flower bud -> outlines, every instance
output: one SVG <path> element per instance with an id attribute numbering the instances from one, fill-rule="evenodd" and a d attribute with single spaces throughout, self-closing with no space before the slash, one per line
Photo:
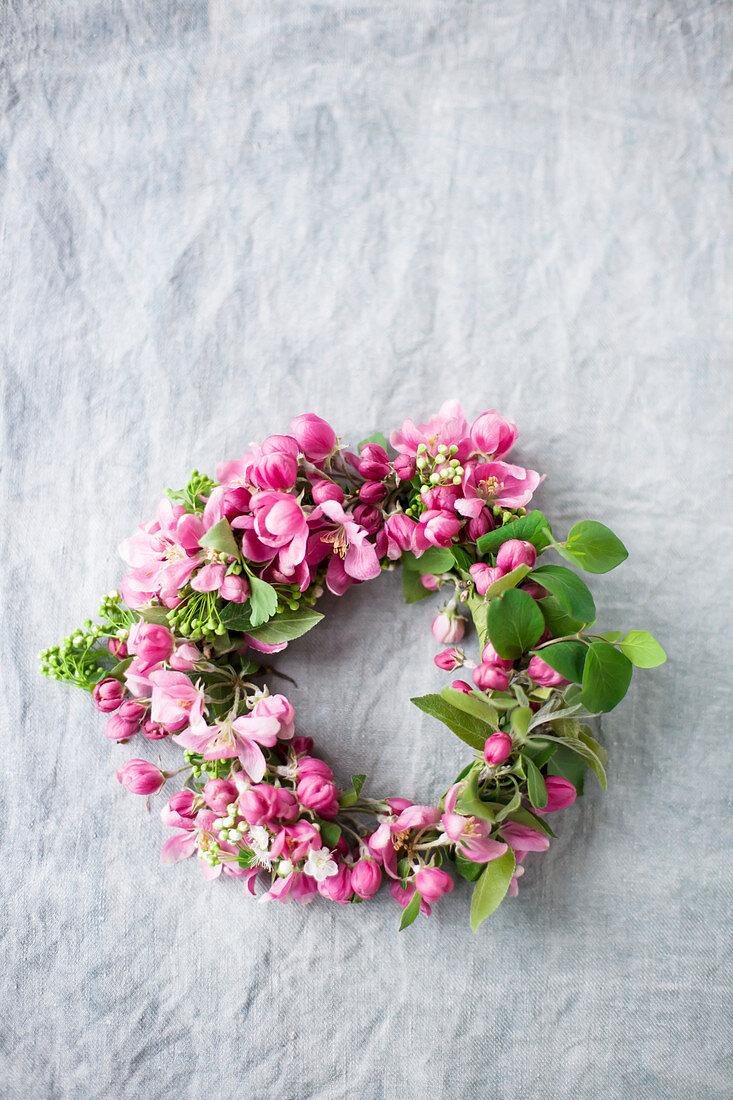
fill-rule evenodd
<path id="1" fill-rule="evenodd" d="M 420 574 L 420 580 L 424 588 L 430 591 L 437 591 L 439 587 L 439 583 L 437 577 L 432 574 Z"/>
<path id="2" fill-rule="evenodd" d="M 126 642 L 116 638 L 109 638 L 107 645 L 110 653 L 120 661 L 125 659 L 128 655 L 128 651 Z"/>
<path id="3" fill-rule="evenodd" d="M 500 458 L 508 452 L 518 437 L 518 429 L 513 423 L 507 420 L 494 410 L 487 410 L 478 417 L 472 425 L 470 434 L 476 450 L 490 458 L 496 459 Z"/>
<path id="4" fill-rule="evenodd" d="M 503 543 L 497 552 L 496 564 L 503 574 L 508 573 L 522 565 L 534 566 L 537 556 L 535 547 L 530 542 L 514 539 Z"/>
<path id="5" fill-rule="evenodd" d="M 394 459 L 393 468 L 400 479 L 404 481 L 410 480 L 415 476 L 416 470 L 416 461 L 415 457 L 407 454 L 401 454 Z"/>
<path id="6" fill-rule="evenodd" d="M 220 778 L 215 778 L 207 781 L 203 789 L 203 796 L 209 808 L 218 813 L 222 813 L 226 810 L 227 806 L 236 800 L 238 792 L 236 787 L 232 784 Z"/>
<path id="7" fill-rule="evenodd" d="M 415 887 L 425 902 L 431 904 L 438 900 L 445 894 L 452 892 L 454 885 L 453 879 L 444 871 L 433 867 L 420 869 L 415 876 Z"/>
<path id="8" fill-rule="evenodd" d="M 118 779 L 130 792 L 142 795 L 149 795 L 158 791 L 166 781 L 166 776 L 158 767 L 142 759 L 133 759 L 126 762 L 116 773 Z"/>
<path id="9" fill-rule="evenodd" d="M 124 697 L 125 689 L 121 682 L 113 678 L 105 678 L 95 685 L 92 692 L 92 696 L 95 707 L 103 713 L 111 713 L 119 708 Z"/>
<path id="10" fill-rule="evenodd" d="M 474 581 L 478 594 L 484 596 L 491 585 L 503 575 L 501 571 L 497 568 L 488 566 L 484 563 L 477 563 L 469 567 L 469 571 Z"/>
<path id="11" fill-rule="evenodd" d="M 351 874 L 351 885 L 355 893 L 364 900 L 370 899 L 376 892 L 380 885 L 382 877 L 380 868 L 374 860 L 367 858 L 362 858 L 353 866 Z"/>
<path id="12" fill-rule="evenodd" d="M 382 526 L 383 521 L 382 514 L 374 507 L 363 503 L 354 508 L 353 517 L 356 522 L 371 534 L 376 533 Z"/>
<path id="13" fill-rule="evenodd" d="M 274 452 L 263 455 L 253 468 L 251 474 L 252 482 L 261 490 L 286 491 L 294 486 L 297 478 L 298 470 L 297 458 L 291 454 L 282 452 Z"/>
<path id="14" fill-rule="evenodd" d="M 131 700 L 127 700 L 120 707 L 117 713 L 110 716 L 107 721 L 105 731 L 107 737 L 114 740 L 127 740 L 138 732 L 146 711 L 145 707 Z"/>
<path id="15" fill-rule="evenodd" d="M 299 777 L 297 788 L 297 797 L 302 805 L 313 810 L 325 818 L 331 818 L 337 815 L 339 807 L 338 799 L 339 793 L 337 788 L 332 781 L 317 773 L 313 772 Z"/>
<path id="16" fill-rule="evenodd" d="M 143 621 L 135 624 L 131 627 L 128 638 L 128 650 L 133 653 L 146 665 L 152 665 L 167 660 L 174 648 L 174 640 L 171 631 L 164 626 Z"/>
<path id="17" fill-rule="evenodd" d="M 321 463 L 333 454 L 337 446 L 337 438 L 335 432 L 326 421 L 314 414 L 303 414 L 291 420 L 290 429 L 305 457 L 312 462 Z"/>
<path id="18" fill-rule="evenodd" d="M 454 648 L 444 650 L 434 658 L 435 665 L 442 670 L 451 672 L 462 666 L 464 662 L 464 654 L 460 651 Z"/>
<path id="19" fill-rule="evenodd" d="M 487 642 L 482 651 L 482 662 L 492 664 L 502 669 L 509 670 L 513 668 L 513 661 L 502 658 L 498 655 L 491 642 Z"/>
<path id="20" fill-rule="evenodd" d="M 361 450 L 357 468 L 360 474 L 366 479 L 374 481 L 380 481 L 387 477 L 391 471 L 389 459 L 384 448 L 376 444 L 367 444 Z"/>
<path id="21" fill-rule="evenodd" d="M 484 756 L 486 763 L 493 767 L 504 763 L 511 753 L 513 745 L 512 740 L 508 733 L 500 731 L 493 734 L 486 740 L 484 748 Z"/>
<path id="22" fill-rule="evenodd" d="M 509 681 L 506 672 L 502 669 L 493 664 L 485 663 L 481 662 L 472 672 L 472 678 L 476 686 L 483 691 L 504 691 L 508 689 Z"/>
<path id="23" fill-rule="evenodd" d="M 319 894 L 339 904 L 345 904 L 349 902 L 354 893 L 352 882 L 352 868 L 339 861 L 337 873 L 326 878 L 318 883 L 317 887 Z"/>
<path id="24" fill-rule="evenodd" d="M 384 499 L 387 494 L 387 488 L 382 482 L 376 481 L 366 481 L 361 486 L 359 490 L 359 497 L 361 501 L 367 504 L 373 505 Z"/>
<path id="25" fill-rule="evenodd" d="M 466 694 L 471 694 L 472 688 L 465 681 L 461 680 L 456 680 L 451 683 L 451 688 L 462 692 Z"/>
<path id="26" fill-rule="evenodd" d="M 317 479 L 311 483 L 312 496 L 316 504 L 320 504 L 327 500 L 334 500 L 341 504 L 343 503 L 344 497 L 343 489 L 336 483 L 323 479 Z"/>
<path id="27" fill-rule="evenodd" d="M 239 603 L 244 603 L 250 597 L 250 588 L 248 582 L 244 577 L 233 574 L 229 574 L 224 577 L 219 588 L 219 594 L 221 598 L 230 602 Z"/>
<path id="28" fill-rule="evenodd" d="M 531 657 L 526 673 L 538 684 L 544 687 L 552 687 L 565 685 L 570 682 L 564 678 L 555 670 L 548 665 L 538 656 Z"/>
<path id="29" fill-rule="evenodd" d="M 558 811 L 567 807 L 576 800 L 577 794 L 575 786 L 565 778 L 558 776 L 546 776 L 545 780 L 548 796 L 548 802 L 541 812 L 545 813 Z"/>
<path id="30" fill-rule="evenodd" d="M 454 612 L 443 611 L 437 614 L 433 620 L 431 628 L 434 637 L 438 643 L 450 645 L 461 641 L 465 632 L 465 619 Z"/>

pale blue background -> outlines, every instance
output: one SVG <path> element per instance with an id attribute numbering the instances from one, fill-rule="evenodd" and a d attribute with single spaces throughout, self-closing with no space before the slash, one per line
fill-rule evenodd
<path id="1" fill-rule="evenodd" d="M 733 14 L 730 3 L 633 0 L 311 3 L 228 0 L 13 0 L 1 7 L 0 268 L 3 381 L 2 665 L 4 958 L 1 1092 L 10 1097 L 300 1100 L 693 1098 L 730 1097 L 730 575 L 731 153 Z M 545 858 L 529 857 L 521 892 L 475 938 L 468 929 L 468 888 L 402 935 L 389 897 L 359 908 L 257 906 L 234 882 L 207 886 L 194 863 L 163 869 L 159 818 L 117 785 L 113 768 L 150 745 L 112 746 L 87 698 L 37 678 L 34 653 L 86 617 L 121 575 L 115 545 L 153 510 L 159 492 L 311 409 L 331 419 L 347 440 L 428 413 L 454 393 L 472 414 L 496 405 L 521 423 L 519 458 L 548 474 L 538 498 L 561 532 L 586 515 L 610 523 L 630 547 L 628 564 L 594 584 L 604 626 L 650 627 L 668 646 L 670 664 L 635 681 L 627 700 L 603 725 L 610 756 L 608 796 L 595 788 L 559 821 L 560 838 Z M 325 627 L 280 661 L 301 685 L 292 693 L 301 732 L 314 734 L 341 771 L 369 771 L 371 788 L 431 800 L 462 763 L 461 747 L 408 701 L 442 682 L 432 665 L 431 602 L 406 610 L 396 576 L 351 593 Z"/>

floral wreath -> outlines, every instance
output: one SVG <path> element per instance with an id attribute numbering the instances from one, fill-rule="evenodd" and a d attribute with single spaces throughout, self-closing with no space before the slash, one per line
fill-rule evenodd
<path id="1" fill-rule="evenodd" d="M 408 419 L 388 440 L 378 433 L 348 451 L 325 421 L 310 413 L 294 418 L 288 434 L 270 436 L 238 459 L 219 466 L 216 481 L 194 470 L 185 490 L 168 491 L 153 519 L 119 548 L 129 568 L 118 591 L 102 599 L 99 616 L 41 655 L 43 673 L 90 691 L 98 711 L 108 714 L 106 736 L 122 745 L 139 733 L 145 740 L 169 739 L 183 751 L 184 766 L 173 773 L 143 759 L 128 760 L 115 774 L 130 791 L 149 797 L 175 776 L 186 776 L 160 815 L 174 831 L 161 850 L 165 864 L 196 855 L 208 880 L 223 874 L 242 878 L 253 895 L 257 880 L 266 880 L 260 900 L 309 902 L 317 895 L 343 905 L 371 899 L 384 879 L 402 910 L 402 929 L 455 887 L 447 866 L 475 884 L 470 911 L 473 930 L 516 888 L 527 853 L 545 851 L 555 834 L 548 819 L 582 794 L 585 771 L 590 769 L 605 790 L 605 752 L 584 720 L 615 708 L 627 691 L 634 666 L 650 669 L 666 660 L 663 649 L 647 631 L 596 633 L 594 600 L 584 581 L 566 565 L 538 562 L 548 550 L 590 573 L 606 573 L 628 557 L 624 545 L 604 524 L 582 520 L 558 543 L 544 514 L 527 509 L 541 475 L 504 461 L 518 434 L 516 426 L 491 409 L 468 426 L 459 402 L 452 401 L 423 425 Z M 337 595 L 400 565 L 406 602 L 449 593 L 431 626 L 441 650 L 434 662 L 443 671 L 470 670 L 470 677 L 412 701 L 465 742 L 472 756 L 436 806 L 416 805 L 401 797 L 371 798 L 364 793 L 365 775 L 353 775 L 347 789 L 337 786 L 331 768 L 313 752 L 313 739 L 295 734 L 293 706 L 282 693 L 270 694 L 260 657 L 280 651 L 324 618 L 314 607 L 325 588 Z M 472 661 L 460 647 L 470 616 L 480 643 L 480 660 Z"/>

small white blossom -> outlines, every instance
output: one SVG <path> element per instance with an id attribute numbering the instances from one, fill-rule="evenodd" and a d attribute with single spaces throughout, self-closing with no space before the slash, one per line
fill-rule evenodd
<path id="1" fill-rule="evenodd" d="M 250 826 L 249 831 L 248 846 L 250 847 L 257 862 L 265 868 L 269 870 L 272 866 L 272 862 L 269 849 L 270 835 L 267 829 L 262 826 Z"/>
<path id="2" fill-rule="evenodd" d="M 332 877 L 338 873 L 338 868 L 336 862 L 331 858 L 332 852 L 326 847 L 319 849 L 310 851 L 303 869 L 306 874 L 313 878 L 318 882 L 322 882 L 328 877 Z"/>

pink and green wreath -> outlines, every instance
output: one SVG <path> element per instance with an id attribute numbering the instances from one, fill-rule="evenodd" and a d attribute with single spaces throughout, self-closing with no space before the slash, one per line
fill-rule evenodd
<path id="1" fill-rule="evenodd" d="M 588 721 L 614 708 L 627 692 L 634 667 L 651 668 L 666 660 L 661 645 L 646 631 L 599 630 L 593 596 L 576 570 L 605 574 L 628 557 L 623 543 L 601 522 L 581 521 L 559 542 L 542 512 L 528 509 L 541 475 L 505 460 L 518 435 L 515 425 L 491 409 L 469 424 L 455 400 L 422 425 L 408 419 L 388 440 L 378 433 L 349 451 L 326 422 L 311 413 L 294 418 L 287 434 L 270 436 L 237 459 L 218 466 L 216 480 L 194 471 L 184 490 L 168 491 L 152 519 L 119 548 L 128 568 L 118 591 L 102 599 L 99 616 L 41 655 L 44 673 L 87 690 L 106 719 L 106 736 L 120 744 L 169 740 L 182 751 L 182 766 L 171 772 L 144 758 L 122 763 L 116 776 L 130 791 L 148 797 L 179 780 L 160 814 L 171 833 L 161 849 L 164 864 L 195 856 L 208 880 L 223 874 L 240 878 L 261 901 L 361 903 L 374 897 L 383 881 L 402 910 L 401 929 L 453 890 L 455 873 L 474 883 L 470 923 L 474 930 L 518 885 L 527 855 L 549 849 L 557 814 L 582 794 L 588 769 L 605 790 L 605 753 Z M 399 566 L 407 604 L 436 595 L 443 601 L 432 623 L 438 670 L 464 676 L 413 702 L 463 740 L 470 751 L 466 765 L 434 805 L 416 805 L 404 798 L 367 795 L 365 775 L 339 786 L 330 767 L 315 752 L 312 738 L 296 731 L 294 708 L 283 694 L 270 692 L 268 658 L 321 622 L 316 605 L 326 589 L 337 595 Z M 473 660 L 461 644 L 471 621 L 477 638 Z"/>

